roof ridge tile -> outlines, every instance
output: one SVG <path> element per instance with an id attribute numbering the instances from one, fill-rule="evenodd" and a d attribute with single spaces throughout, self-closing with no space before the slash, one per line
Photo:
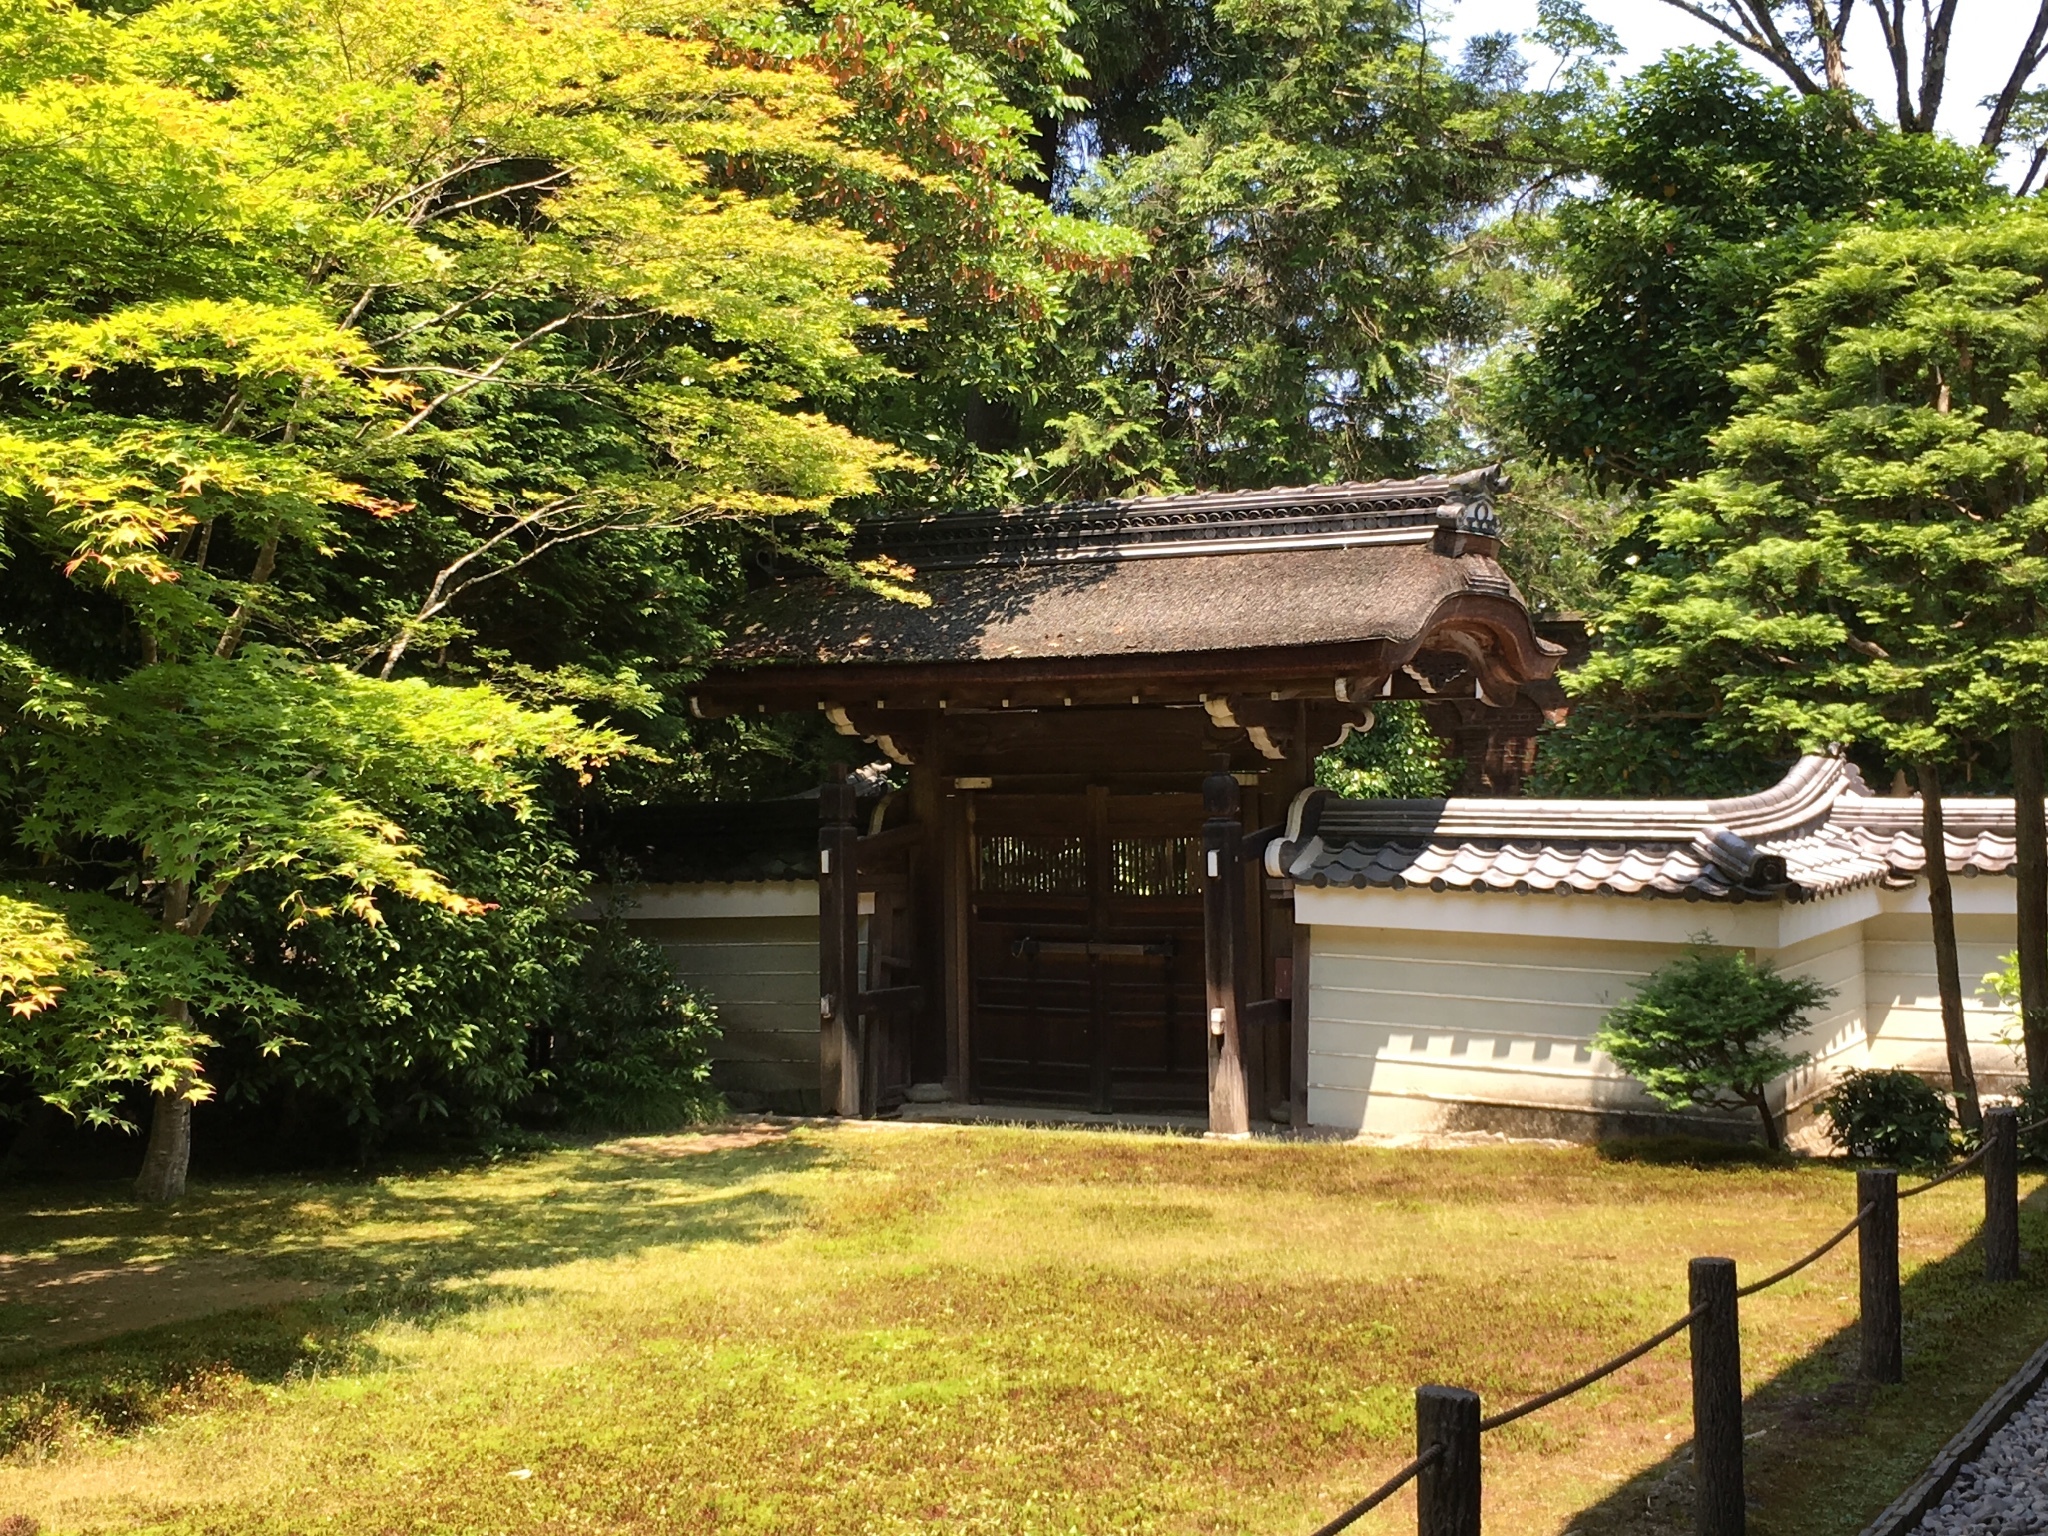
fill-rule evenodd
<path id="1" fill-rule="evenodd" d="M 1804 901 L 1872 884 L 1910 883 L 1924 867 L 1917 800 L 1872 797 L 1854 765 L 1838 752 L 1803 756 L 1777 784 L 1754 795 L 1709 801 L 1326 800 L 1307 840 L 1275 852 L 1273 868 L 1322 885 L 1326 869 L 1362 860 L 1375 885 L 1400 890 L 1427 870 L 1439 871 L 1433 887 L 1524 893 L 1586 891 L 1732 901 L 1771 899 Z M 1957 797 L 1944 799 L 1947 863 L 1960 875 L 2011 873 L 2016 859 L 2016 832 L 2011 799 Z"/>

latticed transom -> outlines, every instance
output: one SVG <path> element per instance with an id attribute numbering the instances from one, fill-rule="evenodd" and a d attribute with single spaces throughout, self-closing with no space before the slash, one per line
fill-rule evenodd
<path id="1" fill-rule="evenodd" d="M 1042 835 L 997 835 L 979 839 L 978 885 L 984 892 L 1019 895 L 1087 895 L 1089 888 L 1088 858 L 1084 838 Z"/>

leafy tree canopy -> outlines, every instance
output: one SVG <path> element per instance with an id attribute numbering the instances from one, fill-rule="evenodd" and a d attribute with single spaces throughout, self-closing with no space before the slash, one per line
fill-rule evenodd
<path id="1" fill-rule="evenodd" d="M 2021 206 L 1953 227 L 1858 231 L 1846 237 L 1774 308 L 1766 358 L 1737 374 L 1745 405 L 1714 441 L 1715 469 L 1672 488 L 1644 514 L 1636 533 L 1651 554 L 1628 572 L 1600 626 L 1607 644 L 1571 681 L 1581 694 L 1628 709 L 1700 712 L 1706 742 L 1737 750 L 1817 749 L 1833 742 L 1864 743 L 1892 762 L 1957 761 L 1970 738 L 1998 733 L 2016 712 L 2039 721 L 2048 698 L 2040 604 L 2048 591 L 2048 392 L 2048 220 Z"/>
<path id="2" fill-rule="evenodd" d="M 1173 33 L 1172 67 L 1140 67 L 1110 35 L 1121 23 L 1108 15 L 1086 23 L 1115 75 L 1061 145 L 1092 157 L 1067 193 L 1075 208 L 1147 240 L 1126 281 L 1087 284 L 1065 333 L 1065 363 L 1026 407 L 1021 446 L 1006 471 L 1026 494 L 1060 498 L 1151 488 L 1265 485 L 1396 474 L 1469 453 L 1444 402 L 1460 350 L 1491 341 L 1501 312 L 1496 244 L 1480 231 L 1497 207 L 1551 167 L 1568 139 L 1563 123 L 1601 87 L 1597 59 L 1612 41 L 1573 4 L 1546 4 L 1543 34 L 1573 60 L 1554 83 L 1533 89 L 1510 37 L 1480 38 L 1461 61 L 1445 60 L 1402 0 L 1221 0 L 1174 14 L 1141 12 Z"/>
<path id="3" fill-rule="evenodd" d="M 283 1018 L 282 992 L 233 979 L 208 926 L 234 892 L 256 881 L 297 921 L 380 922 L 393 901 L 483 922 L 488 904 L 447 876 L 411 829 L 493 805 L 516 827 L 544 815 L 548 778 L 646 752 L 596 719 L 621 714 L 645 736 L 706 637 L 702 621 L 747 539 L 772 539 L 831 562 L 831 509 L 917 460 L 844 421 L 893 378 L 886 341 L 967 313 L 933 272 L 963 273 L 986 310 L 1044 308 L 1065 270 L 1122 239 L 1060 222 L 1005 181 L 1028 120 L 1000 94 L 1069 70 L 1052 11 L 987 12 L 957 47 L 920 12 L 838 13 L 826 32 L 808 12 L 663 4 L 289 4 L 180 0 L 122 15 L 25 0 L 0 12 L 8 97 L 0 128 L 0 552 L 20 600 L 0 621 L 8 854 L 31 880 L 12 886 L 5 974 L 15 1008 L 3 1065 L 67 1106 L 140 1082 L 173 1106 L 203 1096 L 207 1017 L 231 1008 Z M 179 941 L 136 947 L 135 914 Z M 776 531 L 824 517 L 823 543 Z M 120 975 L 124 1012 L 97 1005 Z"/>
<path id="4" fill-rule="evenodd" d="M 1583 467 L 1598 483 L 1625 489 L 1652 488 L 1706 468 L 1708 435 L 1724 423 L 1739 397 L 1730 372 L 1759 355 L 1769 338 L 1766 317 L 1776 290 L 1807 272 L 1823 251 L 1847 228 L 1959 214 L 1988 200 L 1990 156 L 1935 137 L 1858 124 L 1838 95 L 1803 96 L 1765 84 L 1726 48 L 1675 52 L 1633 77 L 1588 131 L 1584 159 L 1598 190 L 1568 199 L 1532 237 L 1551 274 L 1527 350 L 1500 374 L 1493 407 L 1544 454 Z"/>
<path id="5" fill-rule="evenodd" d="M 1378 705 L 1373 728 L 1363 733 L 1348 732 L 1336 746 L 1318 757 L 1315 767 L 1316 782 L 1345 798 L 1439 798 L 1450 794 L 1460 765 L 1446 756 L 1443 742 L 1428 725 L 1419 702 L 1395 700 Z"/>

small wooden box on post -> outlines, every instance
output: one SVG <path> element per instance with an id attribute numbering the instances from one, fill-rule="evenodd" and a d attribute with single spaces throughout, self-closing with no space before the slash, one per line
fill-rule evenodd
<path id="1" fill-rule="evenodd" d="M 856 796 L 842 769 L 821 789 L 819 847 L 820 1059 L 821 1110 L 850 1118 L 860 1116 L 862 1076 L 859 1047 L 861 978 L 859 964 Z"/>
<path id="2" fill-rule="evenodd" d="M 1226 762 L 1204 780 L 1203 902 L 1209 1081 L 1209 1136 L 1243 1138 L 1250 1134 L 1248 1093 L 1241 1038 L 1243 1006 L 1240 954 L 1244 916 L 1242 839 L 1239 787 Z"/>

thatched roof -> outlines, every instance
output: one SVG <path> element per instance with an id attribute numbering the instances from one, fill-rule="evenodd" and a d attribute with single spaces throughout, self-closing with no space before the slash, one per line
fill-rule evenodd
<path id="1" fill-rule="evenodd" d="M 824 579 L 795 580 L 759 591 L 734 617 L 719 666 L 842 664 L 913 665 L 1240 651 L 1378 642 L 1409 653 L 1434 625 L 1455 615 L 1502 631 L 1523 675 L 1547 676 L 1550 648 L 1535 637 L 1519 594 L 1497 561 L 1498 527 L 1491 503 L 1501 484 L 1497 470 L 1451 477 L 1137 499 L 878 525 L 862 535 L 854 556 L 885 555 L 916 572 L 911 583 L 930 603 L 918 606 Z"/>

